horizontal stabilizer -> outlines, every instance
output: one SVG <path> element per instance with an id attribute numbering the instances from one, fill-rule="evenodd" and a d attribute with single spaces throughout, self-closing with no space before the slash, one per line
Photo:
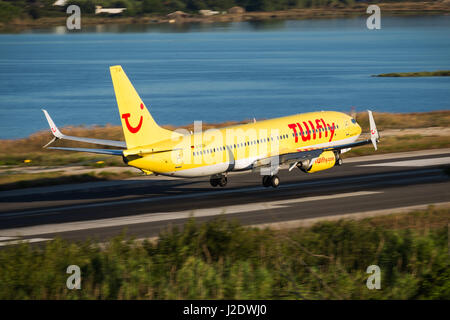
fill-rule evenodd
<path id="1" fill-rule="evenodd" d="M 48 122 L 51 129 L 52 134 L 58 139 L 63 139 L 68 140 L 88 143 L 102 145 L 124 148 L 126 148 L 127 147 L 125 142 L 123 141 L 108 140 L 88 138 L 69 136 L 62 134 L 55 124 L 50 116 L 46 110 L 42 109 Z M 45 146 L 44 147 L 48 146 L 51 142 Z"/>
<path id="2" fill-rule="evenodd" d="M 123 151 L 122 150 L 104 149 L 81 148 L 75 148 L 57 147 L 49 147 L 48 149 L 60 150 L 69 151 L 84 152 L 100 154 L 113 155 L 121 156 L 123 155 Z"/>
<path id="3" fill-rule="evenodd" d="M 143 147 L 145 148 L 137 148 L 125 150 L 123 151 L 123 155 L 126 157 L 132 155 L 136 155 L 155 154 L 169 152 L 175 151 L 178 150 L 182 150 L 182 148 L 166 149 L 160 149 L 160 150 L 152 148 L 147 148 Z"/>

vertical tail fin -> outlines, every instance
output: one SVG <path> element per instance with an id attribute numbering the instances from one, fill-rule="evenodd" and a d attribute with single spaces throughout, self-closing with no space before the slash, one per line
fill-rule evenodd
<path id="1" fill-rule="evenodd" d="M 169 130 L 164 129 L 157 125 L 153 118 L 136 91 L 121 66 L 111 66 L 110 71 L 116 97 L 127 147 L 129 149 L 136 147 L 147 145 L 171 138 L 174 132 Z"/>

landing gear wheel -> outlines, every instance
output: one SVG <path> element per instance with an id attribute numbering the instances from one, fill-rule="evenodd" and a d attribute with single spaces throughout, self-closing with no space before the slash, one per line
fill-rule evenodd
<path id="1" fill-rule="evenodd" d="M 227 177 L 223 176 L 219 179 L 218 180 L 218 185 L 221 187 L 225 187 L 227 184 Z"/>
<path id="2" fill-rule="evenodd" d="M 210 182 L 211 186 L 216 187 L 220 184 L 219 183 L 218 179 L 210 179 Z"/>
<path id="3" fill-rule="evenodd" d="M 273 188 L 277 188 L 279 185 L 280 184 L 280 180 L 278 176 L 276 175 L 272 176 L 271 175 L 269 182 L 270 180 L 270 183 Z"/>
<path id="4" fill-rule="evenodd" d="M 220 186 L 220 187 L 224 187 L 226 186 L 228 181 L 227 180 L 227 176 L 225 175 L 214 175 L 210 177 L 210 182 L 211 186 L 215 187 Z"/>
<path id="5" fill-rule="evenodd" d="M 267 187 L 271 186 L 270 176 L 263 176 L 262 183 L 264 187 Z"/>
<path id="6" fill-rule="evenodd" d="M 336 164 L 340 166 L 341 164 L 342 166 L 343 162 L 342 158 L 338 158 Z"/>

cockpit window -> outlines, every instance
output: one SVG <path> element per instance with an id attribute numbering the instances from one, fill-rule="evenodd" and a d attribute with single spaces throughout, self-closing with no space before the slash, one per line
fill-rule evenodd
<path id="1" fill-rule="evenodd" d="M 356 124 L 356 120 L 352 118 L 351 120 L 353 124 Z"/>

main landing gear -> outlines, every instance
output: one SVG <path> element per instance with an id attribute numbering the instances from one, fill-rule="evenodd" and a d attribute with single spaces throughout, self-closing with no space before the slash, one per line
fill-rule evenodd
<path id="1" fill-rule="evenodd" d="M 225 187 L 227 184 L 227 177 L 224 175 L 220 175 L 218 176 L 211 176 L 210 181 L 211 186 L 215 187 L 219 186 L 221 187 Z"/>
<path id="2" fill-rule="evenodd" d="M 280 182 L 280 180 L 278 176 L 276 175 L 271 176 L 265 175 L 267 176 L 263 176 L 262 181 L 262 183 L 264 187 L 268 187 L 273 186 L 271 187 L 276 188 L 279 186 Z"/>

